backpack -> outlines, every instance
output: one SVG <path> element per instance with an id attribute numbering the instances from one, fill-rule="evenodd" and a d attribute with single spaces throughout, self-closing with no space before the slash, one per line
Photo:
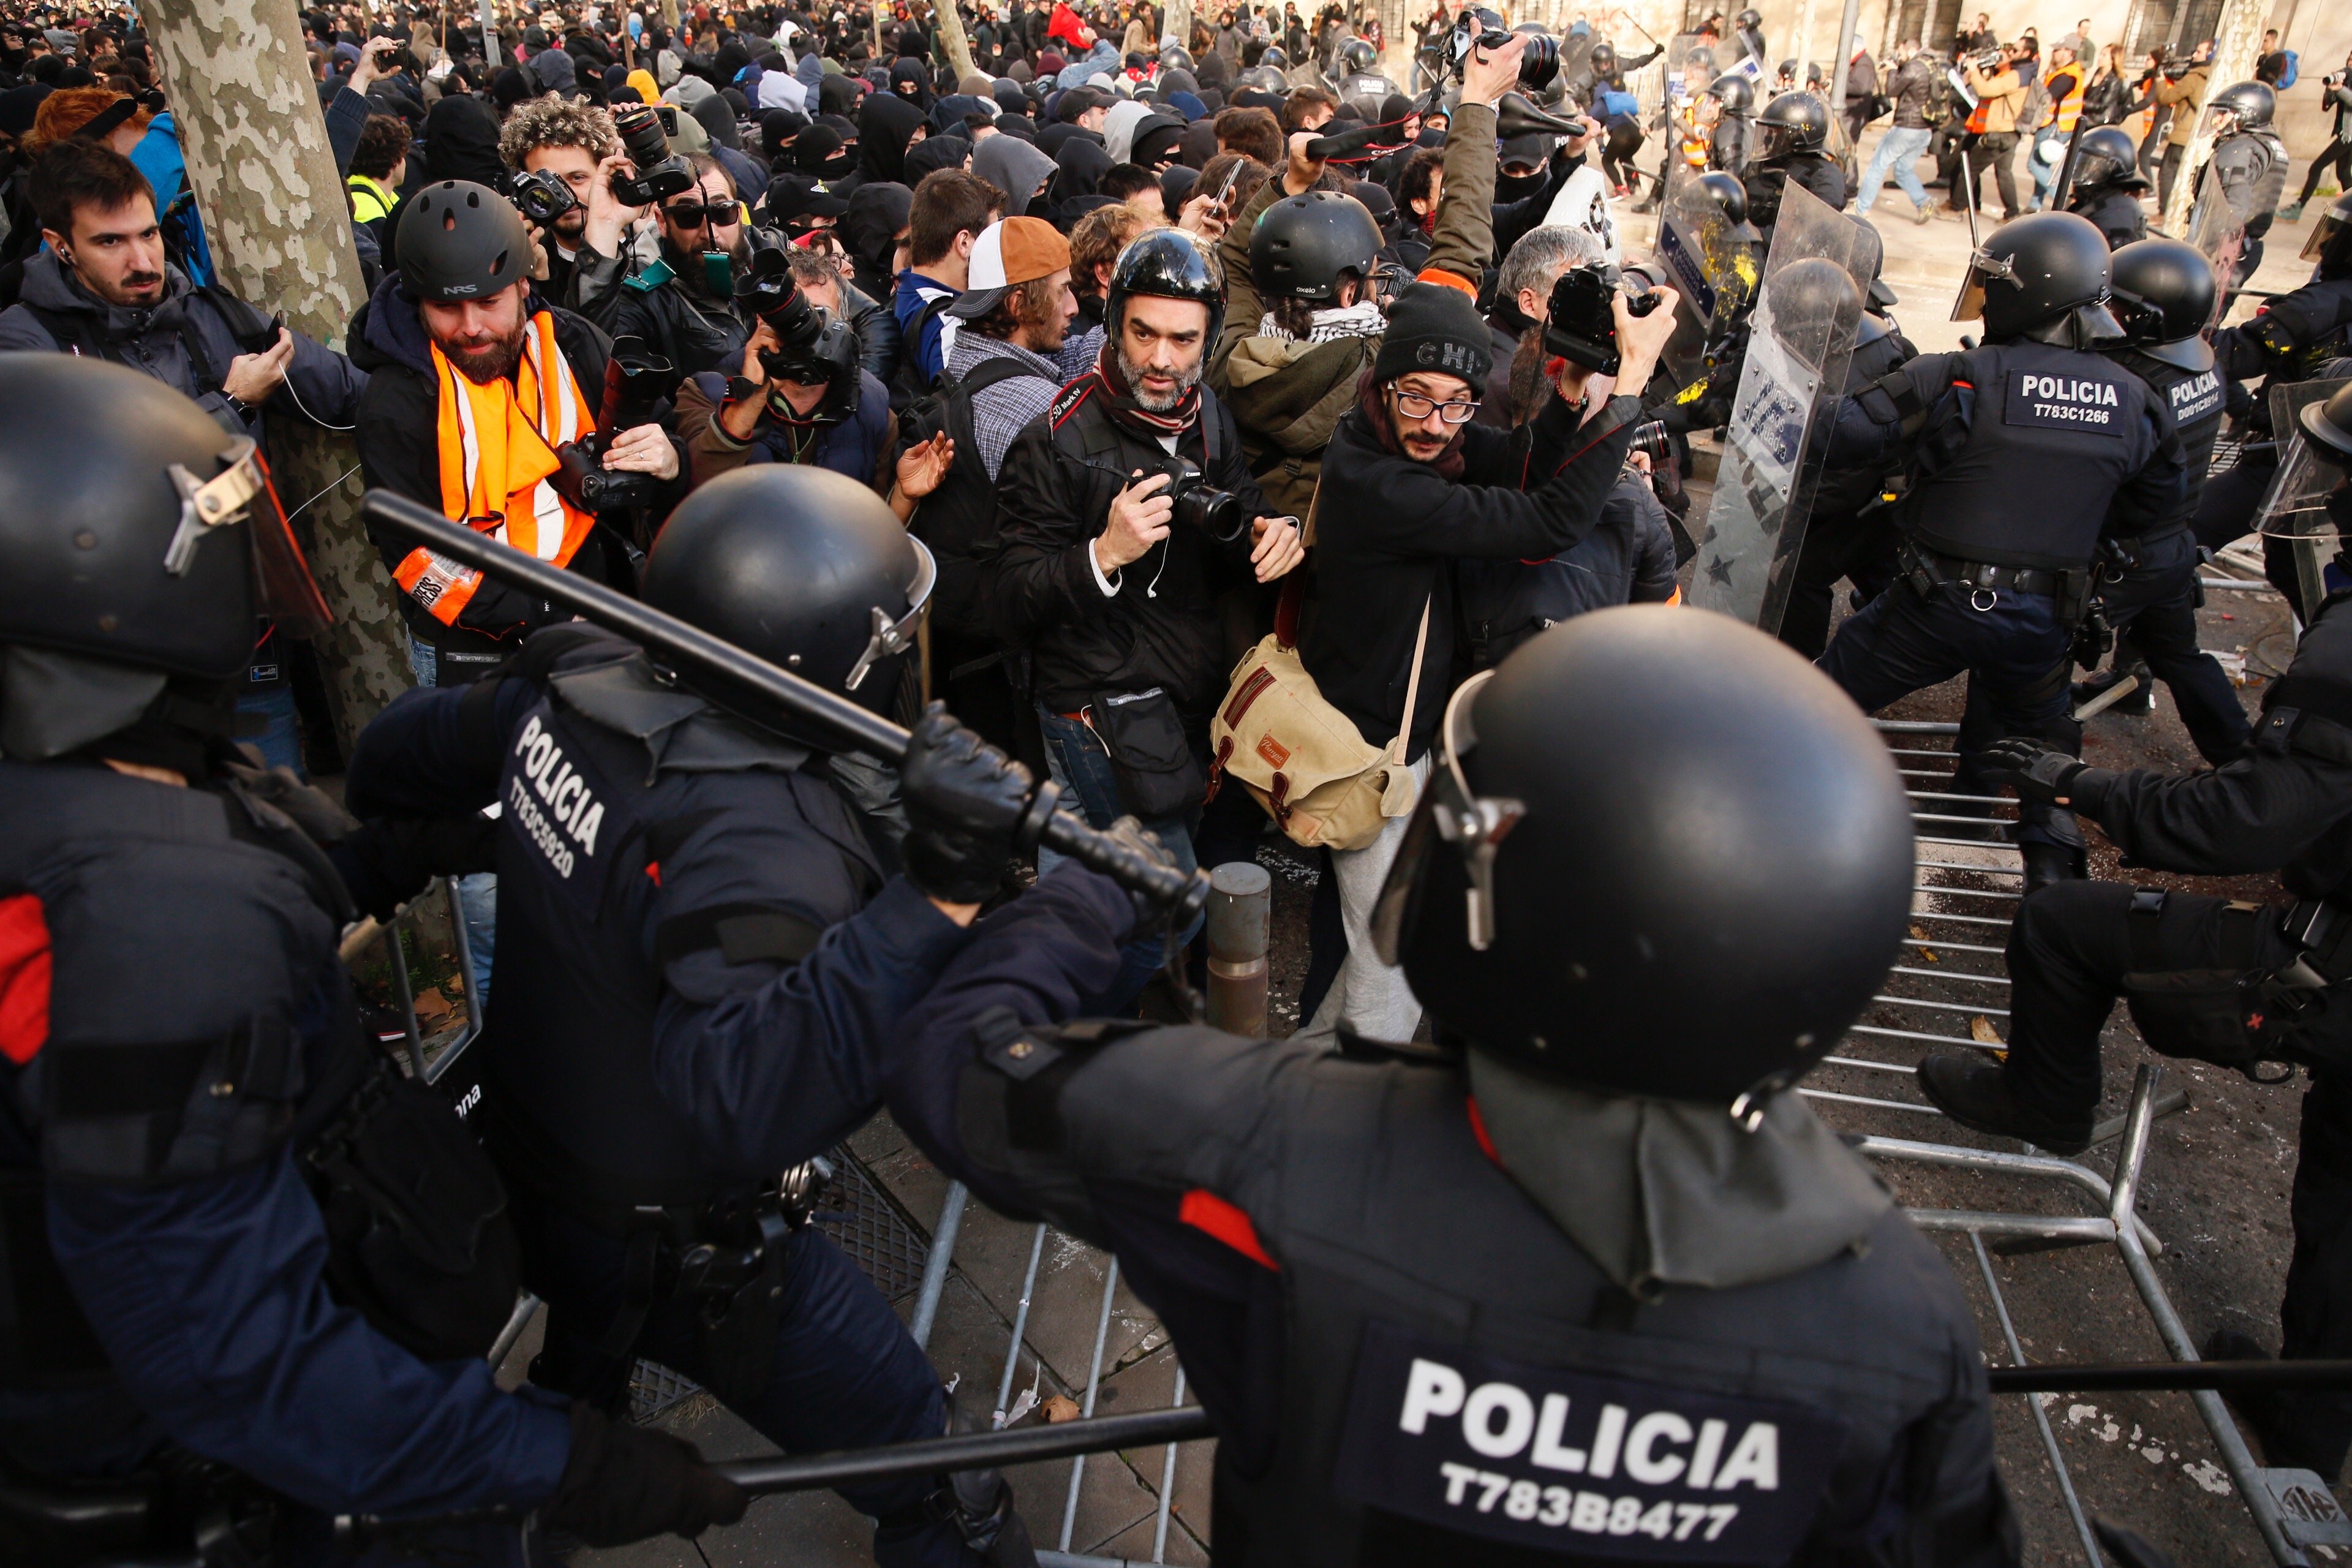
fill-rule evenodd
<path id="1" fill-rule="evenodd" d="M 1011 354 L 986 359 L 961 381 L 946 380 L 915 402 L 901 418 L 902 442 L 910 447 L 944 431 L 955 444 L 953 464 L 937 489 L 922 500 L 911 518 L 908 531 L 932 552 L 938 574 L 930 613 L 932 625 L 963 640 L 993 640 L 982 584 L 998 552 L 997 487 L 986 471 L 973 424 L 973 401 L 980 391 L 1016 377 L 1028 376 L 1053 383 Z"/>
<path id="2" fill-rule="evenodd" d="M 2299 67 L 2299 51 L 2290 50 L 2280 50 L 2284 63 L 2277 87 L 2278 90 L 2284 91 L 2294 87 L 2297 80 Z"/>
<path id="3" fill-rule="evenodd" d="M 914 318 L 906 323 L 902 331 L 903 352 L 890 384 L 890 401 L 893 411 L 905 415 L 934 391 L 935 384 L 925 376 L 919 364 L 920 340 L 925 328 L 939 318 L 958 296 L 950 293 L 925 301 Z"/>

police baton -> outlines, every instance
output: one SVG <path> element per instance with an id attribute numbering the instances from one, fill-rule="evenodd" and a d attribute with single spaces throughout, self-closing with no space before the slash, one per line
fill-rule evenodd
<path id="1" fill-rule="evenodd" d="M 2078 113 L 2076 124 L 2069 136 L 2064 155 L 2053 185 L 2048 210 L 2063 212 L 2076 167 L 2080 142 L 2087 125 L 2087 117 Z"/>
<path id="2" fill-rule="evenodd" d="M 406 498 L 379 488 L 367 495 L 362 510 L 369 520 L 415 538 L 435 552 L 520 589 L 635 641 L 675 669 L 722 681 L 771 705 L 774 711 L 829 731 L 846 745 L 896 765 L 904 760 L 910 736 L 905 728 L 662 611 L 463 526 Z M 1173 910 L 1175 925 L 1184 925 L 1206 902 L 1211 883 L 1205 870 L 1187 874 L 1091 826 L 1079 816 L 1058 810 L 1060 788 L 1045 780 L 1038 784 L 1016 836 L 1024 846 L 1042 843 Z"/>
<path id="3" fill-rule="evenodd" d="M 2268 1391 L 2352 1388 L 2352 1360 L 2215 1361 L 2182 1363 L 2005 1366 L 1987 1369 L 1990 1390 L 1996 1394 L 2149 1391 L 2212 1391 L 2226 1394 Z"/>

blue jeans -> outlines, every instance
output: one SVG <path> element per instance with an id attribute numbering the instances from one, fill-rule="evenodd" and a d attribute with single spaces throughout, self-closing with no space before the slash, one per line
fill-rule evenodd
<path id="1" fill-rule="evenodd" d="M 1853 210 L 1856 216 L 1865 216 L 1876 200 L 1886 176 L 1891 173 L 1898 187 L 1923 211 L 1927 205 L 1927 195 L 1916 169 L 1916 161 L 1927 148 L 1932 133 L 1931 128 L 1891 128 L 1880 142 L 1863 177 Z"/>
<path id="2" fill-rule="evenodd" d="M 1106 829 L 1124 812 L 1106 748 L 1088 724 L 1039 709 L 1050 775 L 1064 790 L 1063 810 L 1082 811 L 1090 825 Z M 1152 973 L 1162 966 L 1165 955 L 1162 931 L 1156 926 L 1124 947 L 1121 971 L 1108 993 L 1088 1002 L 1090 1010 L 1115 1015 L 1127 1014 Z M 1141 821 L 1144 828 L 1157 835 L 1187 875 L 1198 867 L 1192 832 L 1199 816 L 1195 813 Z M 1066 858 L 1041 844 L 1038 852 L 1040 877 L 1048 873 Z M 1179 937 L 1187 943 L 1201 926 L 1200 916 Z"/>
<path id="3" fill-rule="evenodd" d="M 497 879 L 494 873 L 473 873 L 457 878 L 457 899 L 477 993 L 471 999 L 477 1022 L 486 1018 L 494 960 L 497 912 Z M 411 669 L 419 686 L 431 688 L 439 685 L 440 651 L 410 633 L 409 643 Z"/>
<path id="4" fill-rule="evenodd" d="M 239 714 L 262 719 L 268 727 L 258 735 L 238 737 L 259 752 L 267 767 L 284 767 L 306 781 L 295 700 L 289 684 L 282 683 L 247 688 L 239 693 L 236 704 Z"/>
<path id="5" fill-rule="evenodd" d="M 2028 211 L 2041 211 L 2048 203 L 2063 160 L 2063 150 L 2067 138 L 2053 127 L 2036 133 L 2027 160 L 2035 192 Z M 2055 142 L 2059 150 L 2059 162 L 2046 161 L 2042 155 L 2045 145 Z"/>

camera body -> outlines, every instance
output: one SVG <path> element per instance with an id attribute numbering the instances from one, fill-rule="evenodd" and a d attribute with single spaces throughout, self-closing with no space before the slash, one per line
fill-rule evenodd
<path id="1" fill-rule="evenodd" d="M 2347 72 L 2340 70 L 2324 78 L 2322 81 L 2323 88 L 2332 91 L 2345 85 L 2347 79 Z"/>
<path id="2" fill-rule="evenodd" d="M 1610 268 L 1578 267 L 1564 272 L 1554 285 L 1548 305 L 1543 338 L 1544 350 L 1603 374 L 1616 375 L 1622 364 L 1617 342 L 1612 300 L 1620 291 L 1627 294 L 1629 313 L 1644 317 L 1659 304 L 1658 297 L 1647 284 L 1625 279 Z"/>
<path id="3" fill-rule="evenodd" d="M 1433 47 L 1438 58 L 1435 68 L 1440 74 L 1449 73 L 1460 81 L 1475 49 L 1498 48 L 1511 42 L 1516 34 L 1490 27 L 1474 11 L 1465 10 L 1448 33 L 1442 36 Z M 1559 72 L 1559 41 L 1545 34 L 1529 33 L 1519 68 L 1519 85 L 1532 94 L 1549 87 Z"/>
<path id="4" fill-rule="evenodd" d="M 825 318 L 798 289 L 792 278 L 788 253 L 780 247 L 766 246 L 754 249 L 744 277 L 734 287 L 737 308 L 768 327 L 780 342 L 780 350 L 762 352 L 762 362 L 771 376 L 780 375 L 794 363 L 804 361 L 824 333 Z"/>
<path id="5" fill-rule="evenodd" d="M 513 204 L 527 220 L 542 229 L 548 227 L 553 221 L 580 205 L 566 178 L 553 170 L 541 170 L 515 174 L 511 182 Z"/>
<path id="6" fill-rule="evenodd" d="M 1978 51 L 1974 54 L 1964 57 L 1965 61 L 1981 74 L 1988 75 L 1997 74 L 2004 66 L 2003 51 L 1996 47 Z"/>
<path id="7" fill-rule="evenodd" d="M 557 489 L 583 510 L 597 513 L 625 511 L 652 505 L 662 482 L 645 473 L 608 470 L 602 462 L 614 437 L 621 431 L 655 421 L 662 402 L 675 392 L 683 378 L 667 358 L 649 353 L 642 339 L 627 335 L 615 340 L 608 356 L 597 430 L 556 450 L 561 468 L 554 479 Z"/>
<path id="8" fill-rule="evenodd" d="M 1170 456 L 1161 462 L 1157 471 L 1167 474 L 1170 482 L 1161 492 L 1174 503 L 1171 522 L 1195 530 L 1217 543 L 1230 543 L 1243 536 L 1250 522 L 1237 496 L 1211 486 L 1201 470 L 1181 456 Z"/>
<path id="9" fill-rule="evenodd" d="M 611 181 L 615 197 L 625 206 L 650 206 L 694 188 L 697 183 L 691 165 L 681 156 L 670 153 L 662 119 L 655 106 L 626 105 L 614 112 L 613 119 L 635 173 L 634 176 L 615 173 Z"/>

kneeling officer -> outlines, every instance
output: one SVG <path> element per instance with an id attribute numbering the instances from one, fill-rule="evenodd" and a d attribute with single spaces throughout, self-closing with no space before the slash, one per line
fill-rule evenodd
<path id="1" fill-rule="evenodd" d="M 1214 1531 L 1220 1562 L 1248 1565 L 1647 1562 L 2015 1563 L 2019 1535 L 1993 1462 L 1990 1408 L 1971 1316 L 1948 1270 L 1861 1163 L 1789 1090 L 1863 1008 L 1902 940 L 1914 871 L 1908 805 L 1884 744 L 1845 698 L 1797 656 L 1730 619 L 1650 606 L 1599 610 L 1540 635 L 1448 703 L 1432 780 L 1381 900 L 1375 928 L 1451 1043 L 1436 1048 L 1348 1039 L 1333 1053 L 1213 1031 L 1068 1016 L 1117 970 L 1129 900 L 1108 881 L 1066 868 L 986 921 L 903 1026 L 889 1067 L 891 1110 L 928 1152 L 1006 1213 L 1037 1215 L 1115 1250 L 1140 1296 L 1164 1319 L 1219 1433 Z M 1686 830 L 1700 800 L 1712 831 Z"/>
<path id="2" fill-rule="evenodd" d="M 950 835 L 918 827 L 902 846 L 910 875 L 886 879 L 815 739 L 763 727 L 719 688 L 697 689 L 611 633 L 567 626 L 538 632 L 514 661 L 471 688 L 415 690 L 385 710 L 355 749 L 347 797 L 363 819 L 502 805 L 496 853 L 502 903 L 480 1119 L 518 1202 L 527 1283 L 551 1308 L 533 1381 L 617 1408 L 633 1360 L 645 1355 L 697 1381 L 788 1452 L 862 1447 L 941 1436 L 947 1418 L 938 1377 L 879 1292 L 780 1189 L 779 1173 L 822 1153 L 865 1121 L 880 1103 L 875 1051 L 953 952 L 1004 863 L 1001 847 L 967 865 Z M 715 479 L 674 511 L 645 563 L 646 603 L 872 708 L 897 693 L 934 577 L 929 557 L 868 489 L 824 469 L 767 464 Z M 883 1567 L 1034 1562 L 1005 1484 L 992 1473 L 847 1488 L 846 1500 L 877 1520 L 875 1552 Z M 927 784 L 952 794 L 961 752 L 929 743 L 959 731 L 937 712 L 917 732 Z"/>

